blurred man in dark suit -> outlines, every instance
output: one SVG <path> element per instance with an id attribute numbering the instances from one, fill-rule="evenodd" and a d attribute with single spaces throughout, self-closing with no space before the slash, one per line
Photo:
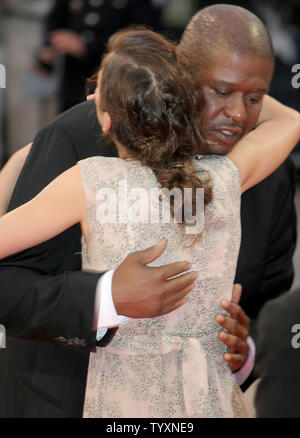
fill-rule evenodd
<path id="1" fill-rule="evenodd" d="M 60 63 L 58 67 L 61 71 L 61 84 L 58 96 L 59 102 L 59 110 L 63 111 L 84 100 L 84 87 L 86 78 L 93 74 L 99 65 L 109 37 L 118 30 L 131 24 L 143 24 L 148 25 L 158 30 L 160 26 L 160 18 L 162 6 L 149 0 L 55 0 L 52 8 L 46 18 L 45 27 L 45 40 L 43 48 L 38 51 L 37 61 L 40 68 L 46 70 L 52 69 L 56 56 L 60 55 Z"/>
<path id="2" fill-rule="evenodd" d="M 262 418 L 300 418 L 300 289 L 297 290 L 267 303 L 264 307 L 260 315 L 258 326 L 257 347 L 257 372 L 261 379 L 257 390 L 255 404 L 257 417 Z"/>

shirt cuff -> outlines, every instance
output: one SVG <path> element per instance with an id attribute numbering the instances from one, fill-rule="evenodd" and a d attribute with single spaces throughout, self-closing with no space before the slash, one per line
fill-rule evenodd
<path id="1" fill-rule="evenodd" d="M 248 355 L 246 361 L 242 367 L 237 371 L 233 373 L 234 376 L 238 385 L 242 385 L 247 379 L 253 370 L 254 366 L 255 358 L 255 354 L 256 350 L 254 341 L 253 340 L 250 336 L 248 336 L 247 341 L 249 348 Z"/>
<path id="2" fill-rule="evenodd" d="M 106 332 L 108 328 L 118 327 L 120 325 L 129 321 L 130 318 L 117 314 L 113 301 L 112 296 L 112 278 L 115 270 L 110 270 L 101 276 L 98 282 L 96 290 L 96 302 L 99 302 L 99 313 L 97 327 L 97 334 L 96 336 L 97 340 L 102 339 Z"/>

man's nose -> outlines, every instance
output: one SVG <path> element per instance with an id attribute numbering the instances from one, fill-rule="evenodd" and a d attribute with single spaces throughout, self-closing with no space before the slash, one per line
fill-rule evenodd
<path id="1" fill-rule="evenodd" d="M 231 98 L 227 103 L 224 109 L 225 115 L 229 118 L 233 119 L 237 122 L 241 123 L 245 121 L 247 117 L 247 113 L 243 96 L 239 94 L 235 94 Z"/>

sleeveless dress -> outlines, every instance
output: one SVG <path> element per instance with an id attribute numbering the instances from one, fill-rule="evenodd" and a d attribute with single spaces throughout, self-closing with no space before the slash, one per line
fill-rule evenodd
<path id="1" fill-rule="evenodd" d="M 152 170 L 139 162 L 105 157 L 92 157 L 79 162 L 88 210 L 88 235 L 82 239 L 82 252 L 83 270 L 106 271 L 117 267 L 129 253 L 141 250 L 153 245 L 163 238 L 167 238 L 168 244 L 163 255 L 149 266 L 157 266 L 183 260 L 192 262 L 192 270 L 200 271 L 195 288 L 187 297 L 187 304 L 164 316 L 146 319 L 131 319 L 128 323 L 121 325 L 111 343 L 105 348 L 98 348 L 90 356 L 83 417 L 130 418 L 245 417 L 248 413 L 241 391 L 223 358 L 226 348 L 218 338 L 220 328 L 215 320 L 221 299 L 231 299 L 232 289 L 240 243 L 240 180 L 238 168 L 228 157 L 211 155 L 194 157 L 192 163 L 197 170 L 209 172 L 213 185 L 213 200 L 205 209 L 204 232 L 191 247 L 194 237 L 186 235 L 182 226 L 172 220 L 158 223 L 142 218 L 139 222 L 127 213 L 131 220 L 124 219 L 123 210 L 114 210 L 112 200 L 119 206 L 124 199 L 126 186 L 129 210 L 137 205 L 135 200 L 143 198 L 145 210 L 157 207 L 145 194 L 158 188 L 157 180 Z M 103 214 L 113 213 L 110 219 L 113 223 L 104 223 Z M 146 213 L 140 209 L 136 215 Z"/>

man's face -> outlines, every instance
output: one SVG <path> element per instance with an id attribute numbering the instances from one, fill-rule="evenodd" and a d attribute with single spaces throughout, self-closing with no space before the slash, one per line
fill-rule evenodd
<path id="1" fill-rule="evenodd" d="M 258 119 L 262 106 L 263 97 L 268 91 L 273 72 L 273 63 L 270 61 L 251 53 L 241 55 L 225 50 L 218 53 L 214 58 L 210 67 L 201 72 L 201 78 L 200 82 L 203 88 L 206 105 L 204 109 L 202 122 L 201 126 L 203 135 L 207 143 L 208 151 L 213 154 L 217 154 L 226 155 L 240 139 L 243 136 L 253 129 Z"/>

